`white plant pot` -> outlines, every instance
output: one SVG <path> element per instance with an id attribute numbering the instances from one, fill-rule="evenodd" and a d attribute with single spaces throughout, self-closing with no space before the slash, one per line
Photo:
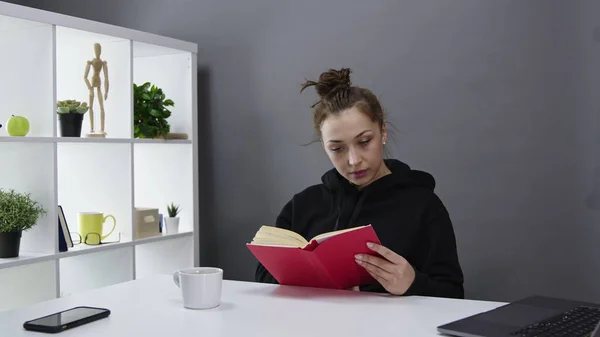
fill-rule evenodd
<path id="1" fill-rule="evenodd" d="M 166 217 L 165 220 L 165 234 L 175 234 L 179 232 L 179 217 L 172 218 L 170 217 Z"/>

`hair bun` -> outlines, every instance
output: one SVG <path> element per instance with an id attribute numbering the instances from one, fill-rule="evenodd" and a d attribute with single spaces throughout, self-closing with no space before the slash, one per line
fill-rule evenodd
<path id="1" fill-rule="evenodd" d="M 305 89 L 310 86 L 315 86 L 317 93 L 322 99 L 326 97 L 336 91 L 344 89 L 348 89 L 351 87 L 351 83 L 350 79 L 351 69 L 347 68 L 343 68 L 338 70 L 334 69 L 322 73 L 319 77 L 318 82 L 310 81 L 306 81 L 303 85 L 301 91 Z"/>

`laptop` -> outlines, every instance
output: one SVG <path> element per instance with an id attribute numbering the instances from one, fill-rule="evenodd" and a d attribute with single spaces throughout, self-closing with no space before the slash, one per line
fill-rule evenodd
<path id="1" fill-rule="evenodd" d="M 592 303 L 540 296 L 532 296 L 504 305 L 495 309 L 454 321 L 437 327 L 437 331 L 443 335 L 466 337 L 551 337 L 555 336 L 574 337 L 600 337 L 600 305 Z"/>

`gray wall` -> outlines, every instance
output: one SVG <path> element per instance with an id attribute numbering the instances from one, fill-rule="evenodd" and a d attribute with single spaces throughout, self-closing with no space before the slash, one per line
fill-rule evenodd
<path id="1" fill-rule="evenodd" d="M 458 239 L 460 257 L 466 276 L 467 297 L 509 301 L 533 293 L 600 301 L 600 173 L 599 66 L 600 30 L 596 29 L 600 6 L 592 1 L 482 1 L 478 0 L 346 1 L 215 0 L 195 1 L 171 0 L 27 1 L 26 5 L 193 41 L 200 45 L 201 115 L 201 163 L 203 212 L 201 262 L 223 267 L 227 279 L 252 280 L 255 261 L 244 245 L 261 224 L 272 224 L 279 210 L 292 194 L 317 181 L 330 164 L 318 146 L 301 147 L 313 138 L 309 109 L 315 98 L 314 93 L 299 95 L 299 85 L 305 77 L 314 78 L 329 67 L 353 67 L 355 84 L 373 89 L 381 98 L 396 129 L 391 155 L 436 175 L 438 191 L 451 213 Z"/>

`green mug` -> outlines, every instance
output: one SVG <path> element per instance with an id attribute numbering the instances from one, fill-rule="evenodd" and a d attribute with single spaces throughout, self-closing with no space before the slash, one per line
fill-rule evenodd
<path id="1" fill-rule="evenodd" d="M 97 212 L 78 212 L 78 221 L 79 233 L 81 237 L 82 243 L 93 244 L 100 244 L 102 240 L 109 236 L 114 230 L 116 226 L 116 220 L 114 216 L 109 214 L 105 216 L 103 213 Z M 103 226 L 107 218 L 111 218 L 113 221 L 113 225 L 111 229 L 107 235 L 103 235 Z"/>

